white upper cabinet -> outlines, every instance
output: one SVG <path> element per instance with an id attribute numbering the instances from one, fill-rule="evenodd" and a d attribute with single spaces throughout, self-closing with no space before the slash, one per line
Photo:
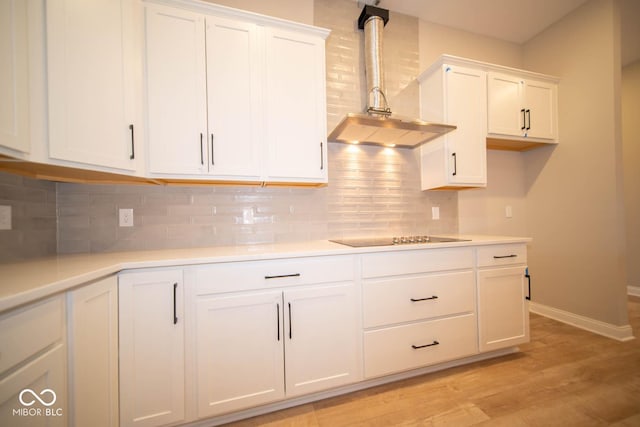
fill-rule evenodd
<path id="1" fill-rule="evenodd" d="M 325 80 L 325 46 L 323 38 L 301 34 L 286 30 L 266 29 L 266 56 L 267 60 L 266 79 L 266 101 L 268 150 L 267 177 L 268 181 L 294 181 L 327 182 L 326 113 Z"/>
<path id="2" fill-rule="evenodd" d="M 28 112 L 28 101 L 29 97 L 27 75 L 28 77 L 27 22 L 27 2 L 23 0 L 0 0 L 0 147 L 6 148 L 20 152 L 29 152 L 30 148 Z"/>
<path id="3" fill-rule="evenodd" d="M 150 171 L 154 176 L 231 181 L 323 183 L 327 182 L 324 41 L 326 31 L 213 5 L 199 5 L 195 11 L 147 4 L 145 25 L 148 123 L 148 144 L 150 155 Z"/>
<path id="4" fill-rule="evenodd" d="M 203 175 L 208 177 L 258 180 L 260 175 L 260 118 L 259 103 L 260 53 L 258 47 L 257 28 L 254 24 L 235 20 L 208 16 L 185 10 L 148 4 L 145 11 L 148 129 L 150 161 L 150 172 L 157 174 Z"/>
<path id="5" fill-rule="evenodd" d="M 449 189 L 486 186 L 487 179 L 486 170 L 486 98 L 486 72 L 478 69 L 456 65 L 443 64 L 437 68 L 433 68 L 419 77 L 420 90 L 421 115 L 424 120 L 442 122 L 458 126 L 455 130 L 421 147 L 421 165 L 422 189 Z"/>
<path id="6" fill-rule="evenodd" d="M 205 54 L 205 31 L 204 16 L 180 9 L 151 5 L 145 7 L 146 79 L 148 138 L 151 143 L 149 150 L 149 167 L 151 173 L 197 174 L 207 170 L 206 154 L 207 116 Z"/>
<path id="7" fill-rule="evenodd" d="M 262 54 L 259 44 L 258 27 L 252 23 L 210 16 L 206 16 L 206 41 L 207 73 L 209 170 L 213 175 L 220 176 L 259 178 L 261 174 L 261 124 L 261 98 L 260 87 Z"/>
<path id="8" fill-rule="evenodd" d="M 557 85 L 554 83 L 525 78 L 521 76 L 492 72 L 488 72 L 488 133 L 498 136 L 507 137 L 536 138 L 553 140 L 557 138 Z"/>
<path id="9" fill-rule="evenodd" d="M 87 1 L 53 0 L 46 3 L 46 36 L 48 91 L 49 157 L 56 159 L 132 171 L 136 169 L 135 152 L 135 134 L 139 124 L 136 116 L 135 105 L 136 36 L 134 20 L 136 3 L 129 0 L 93 0 Z"/>

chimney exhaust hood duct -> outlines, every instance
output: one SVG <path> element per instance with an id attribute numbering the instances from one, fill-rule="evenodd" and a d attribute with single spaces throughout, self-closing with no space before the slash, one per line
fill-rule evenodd
<path id="1" fill-rule="evenodd" d="M 388 10 L 369 5 L 365 5 L 358 19 L 358 28 L 364 30 L 365 36 L 365 68 L 368 96 L 368 105 L 365 113 L 348 113 L 328 137 L 329 141 L 354 144 L 378 145 L 391 147 L 414 148 L 455 129 L 455 126 L 431 123 L 418 119 L 408 119 L 393 115 L 386 99 L 384 83 L 384 71 L 382 65 L 382 39 L 383 29 L 389 18 Z"/>

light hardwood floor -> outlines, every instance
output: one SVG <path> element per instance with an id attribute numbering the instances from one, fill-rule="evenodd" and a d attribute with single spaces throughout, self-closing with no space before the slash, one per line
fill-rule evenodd
<path id="1" fill-rule="evenodd" d="M 232 426 L 325 426 L 329 427 L 350 426 L 503 426 L 511 427 L 530 426 L 580 426 L 640 426 L 640 339 L 621 343 L 539 316 L 531 314 L 531 342 L 521 347 L 520 353 L 426 375 L 237 422 Z M 636 335 L 640 329 L 640 298 L 629 297 L 630 322 Z"/>

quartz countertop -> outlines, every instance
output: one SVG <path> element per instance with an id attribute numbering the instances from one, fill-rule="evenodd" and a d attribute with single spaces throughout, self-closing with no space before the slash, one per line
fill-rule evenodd
<path id="1" fill-rule="evenodd" d="M 354 248 L 327 241 L 314 241 L 260 245 L 250 245 L 162 250 L 73 255 L 62 255 L 19 262 L 0 264 L 0 312 L 52 295 L 69 290 L 95 280 L 129 269 L 191 265 L 214 263 L 302 257 L 355 254 L 409 250 L 429 250 L 446 247 L 456 247 L 529 242 L 530 238 L 520 237 L 475 235 L 446 235 L 470 241 L 423 244 L 405 244 L 393 246 L 382 246 Z"/>

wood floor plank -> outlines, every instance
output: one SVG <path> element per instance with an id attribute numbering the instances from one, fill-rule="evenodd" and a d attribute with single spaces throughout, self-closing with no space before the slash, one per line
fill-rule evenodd
<path id="1" fill-rule="evenodd" d="M 603 426 L 640 427 L 640 339 L 622 343 L 540 316 L 531 314 L 531 342 L 523 345 L 518 353 L 405 380 L 269 414 L 232 424 L 237 427 L 269 426 L 350 427 L 421 426 L 430 427 L 449 426 L 536 427 L 540 426 L 577 427 Z M 640 331 L 640 297 L 629 297 L 629 321 L 634 331 Z"/>

